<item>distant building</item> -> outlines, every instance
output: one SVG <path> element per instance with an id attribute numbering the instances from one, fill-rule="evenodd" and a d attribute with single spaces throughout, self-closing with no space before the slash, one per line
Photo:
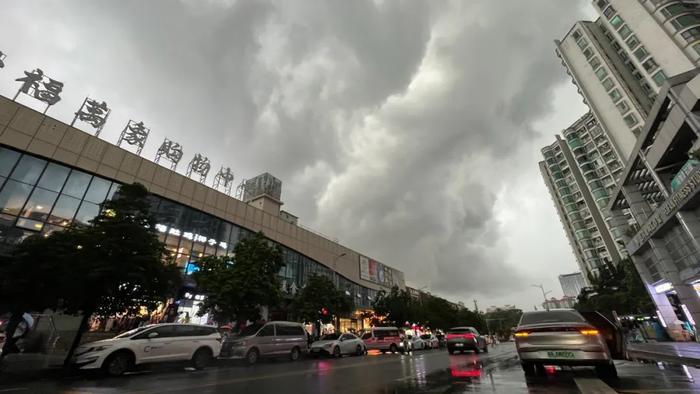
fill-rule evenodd
<path id="1" fill-rule="evenodd" d="M 559 280 L 565 297 L 576 297 L 581 293 L 582 288 L 586 287 L 586 282 L 582 273 L 580 272 L 575 272 L 575 273 L 559 275 Z"/>
<path id="2" fill-rule="evenodd" d="M 569 297 L 565 296 L 560 299 L 557 299 L 553 297 L 542 304 L 543 309 L 554 309 L 569 308 L 573 308 L 576 303 L 576 297 Z"/>

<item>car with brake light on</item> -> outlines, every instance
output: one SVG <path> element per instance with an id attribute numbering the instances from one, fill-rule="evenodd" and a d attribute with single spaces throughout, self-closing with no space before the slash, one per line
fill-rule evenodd
<path id="1" fill-rule="evenodd" d="M 320 355 L 332 356 L 337 358 L 345 354 L 360 356 L 366 354 L 366 347 L 363 341 L 358 337 L 351 333 L 347 333 L 341 334 L 335 333 L 322 336 L 320 340 L 312 343 L 309 351 L 312 357 L 317 357 Z"/>
<path id="2" fill-rule="evenodd" d="M 227 337 L 222 346 L 220 358 L 225 359 L 243 360 L 248 365 L 253 365 L 262 357 L 287 357 L 292 361 L 298 360 L 302 354 L 307 354 L 308 348 L 307 333 L 302 324 L 294 322 L 280 321 L 273 321 L 262 324 L 254 324 L 245 328 L 237 335 Z"/>
<path id="3" fill-rule="evenodd" d="M 546 311 L 535 311 L 523 313 L 520 322 L 514 330 L 515 344 L 525 375 L 544 374 L 544 365 L 581 366 L 594 366 L 598 375 L 602 377 L 616 377 L 617 373 L 613 360 L 613 355 L 608 345 L 609 342 L 614 349 L 618 350 L 619 339 L 614 324 L 598 313 L 592 313 L 588 320 L 580 313 L 572 309 L 554 309 Z M 590 323 L 597 322 L 600 329 Z"/>
<path id="4" fill-rule="evenodd" d="M 131 370 L 140 365 L 156 363 L 189 361 L 194 368 L 202 369 L 209 365 L 220 353 L 222 337 L 216 327 L 203 325 L 187 324 L 164 323 L 143 326 L 123 333 L 112 338 L 83 344 L 77 348 L 72 360 L 72 365 L 81 370 L 94 370 L 101 369 L 109 375 L 117 376 Z"/>
<path id="5" fill-rule="evenodd" d="M 451 355 L 459 351 L 463 352 L 469 350 L 476 352 L 474 353 L 484 352 L 488 352 L 488 346 L 485 338 L 479 334 L 479 332 L 473 327 L 455 327 L 448 330 L 446 337 L 448 350 Z"/>
<path id="6" fill-rule="evenodd" d="M 365 344 L 367 350 L 379 350 L 383 353 L 389 352 L 394 353 L 401 351 L 402 353 L 404 350 L 404 333 L 396 327 L 374 327 L 362 333 L 361 338 Z"/>

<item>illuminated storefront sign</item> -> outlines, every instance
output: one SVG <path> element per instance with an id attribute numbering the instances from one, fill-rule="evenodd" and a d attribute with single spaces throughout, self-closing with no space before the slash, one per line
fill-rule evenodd
<path id="1" fill-rule="evenodd" d="M 161 233 L 165 233 L 176 236 L 181 236 L 189 240 L 193 240 L 194 242 L 203 243 L 213 246 L 217 245 L 223 249 L 227 249 L 227 242 L 222 241 L 220 242 L 213 238 L 209 238 L 205 236 L 198 234 L 190 232 L 184 232 L 179 229 L 173 228 L 168 228 L 168 226 L 163 224 L 156 224 L 155 229 Z"/>
<path id="2" fill-rule="evenodd" d="M 670 282 L 665 282 L 655 286 L 655 290 L 657 294 L 665 293 L 666 292 L 667 292 L 674 288 L 673 287 Z"/>
<path id="3" fill-rule="evenodd" d="M 673 193 L 654 213 L 644 224 L 634 237 L 627 245 L 628 254 L 635 254 L 643 244 L 647 242 L 659 228 L 671 218 L 677 211 L 682 206 L 692 197 L 694 196 L 700 187 L 700 169 L 695 168 L 691 174 L 687 177 L 682 186 Z"/>

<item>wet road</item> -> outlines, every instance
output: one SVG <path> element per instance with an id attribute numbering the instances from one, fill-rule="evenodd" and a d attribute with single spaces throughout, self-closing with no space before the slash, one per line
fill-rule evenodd
<path id="1" fill-rule="evenodd" d="M 513 344 L 502 344 L 485 354 L 450 355 L 444 350 L 419 351 L 411 355 L 387 354 L 372 354 L 362 357 L 346 357 L 339 359 L 304 360 L 294 363 L 283 361 L 265 361 L 252 367 L 248 367 L 227 363 L 202 371 L 193 371 L 175 367 L 160 367 L 156 370 L 131 374 L 120 378 L 86 378 L 36 381 L 1 385 L 0 393 L 129 393 L 133 394 L 180 393 L 230 393 L 234 392 L 267 393 L 448 393 L 475 392 L 506 393 L 584 393 L 602 389 L 612 393 L 611 385 L 617 392 L 634 393 L 700 393 L 700 370 L 675 366 L 662 366 L 629 362 L 618 362 L 619 380 L 605 383 L 597 379 L 592 369 L 560 370 L 549 368 L 545 377 L 524 378 Z"/>

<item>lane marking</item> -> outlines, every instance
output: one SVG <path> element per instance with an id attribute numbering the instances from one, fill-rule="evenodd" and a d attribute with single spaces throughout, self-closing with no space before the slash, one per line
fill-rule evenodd
<path id="1" fill-rule="evenodd" d="M 615 394 L 618 393 L 601 380 L 597 378 L 582 378 L 573 378 L 576 384 L 582 394 Z"/>

